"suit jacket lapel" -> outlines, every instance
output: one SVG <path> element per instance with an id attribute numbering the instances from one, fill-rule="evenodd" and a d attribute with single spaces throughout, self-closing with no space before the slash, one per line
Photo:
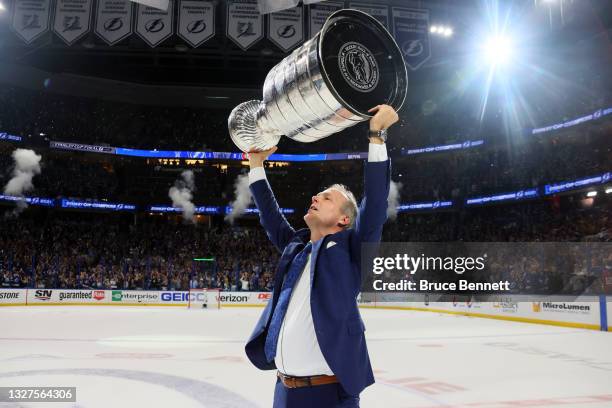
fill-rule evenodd
<path id="1" fill-rule="evenodd" d="M 326 240 L 325 237 L 324 237 L 313 244 L 313 248 L 311 253 L 310 268 L 310 289 L 312 290 L 314 278 L 314 274 L 317 260 L 321 249 L 323 246 L 324 241 Z"/>

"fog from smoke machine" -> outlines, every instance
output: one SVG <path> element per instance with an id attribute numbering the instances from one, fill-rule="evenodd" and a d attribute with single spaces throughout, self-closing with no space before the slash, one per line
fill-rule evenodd
<path id="1" fill-rule="evenodd" d="M 181 172 L 181 179 L 177 180 L 174 185 L 169 189 L 169 197 L 171 198 L 173 207 L 182 208 L 182 215 L 185 221 L 190 222 L 194 222 L 195 205 L 192 201 L 193 197 L 193 191 L 195 190 L 194 175 L 193 171 L 189 170 Z"/>
<path id="2" fill-rule="evenodd" d="M 403 186 L 401 182 L 397 182 L 391 181 L 389 194 L 388 201 L 387 215 L 390 220 L 395 220 L 397 216 L 397 208 L 399 204 L 400 200 L 400 193 Z"/>
<path id="3" fill-rule="evenodd" d="M 12 154 L 14 161 L 14 167 L 12 173 L 12 177 L 3 189 L 4 194 L 13 196 L 24 197 L 24 194 L 34 189 L 32 180 L 34 176 L 41 173 L 40 161 L 43 158 L 32 150 L 26 149 L 16 149 Z M 25 200 L 16 201 L 17 207 L 12 215 L 17 215 L 28 206 Z"/>
<path id="4" fill-rule="evenodd" d="M 235 199 L 230 205 L 232 209 L 231 213 L 230 213 L 225 216 L 225 220 L 233 224 L 236 218 L 243 214 L 244 210 L 249 206 L 252 200 L 252 196 L 249 187 L 249 181 L 248 174 L 244 174 L 238 176 L 234 185 L 234 189 Z"/>

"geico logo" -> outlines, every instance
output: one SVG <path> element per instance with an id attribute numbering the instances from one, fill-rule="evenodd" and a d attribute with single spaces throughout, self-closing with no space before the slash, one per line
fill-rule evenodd
<path id="1" fill-rule="evenodd" d="M 161 301 L 172 301 L 177 302 L 186 301 L 190 299 L 192 301 L 200 301 L 205 302 L 207 299 L 207 295 L 204 293 L 192 293 L 170 292 L 163 292 L 161 295 Z"/>
<path id="2" fill-rule="evenodd" d="M 18 299 L 19 295 L 19 293 L 13 292 L 11 293 L 0 293 L 0 299 Z"/>
<path id="3" fill-rule="evenodd" d="M 161 295 L 161 300 L 164 301 L 185 301 L 189 298 L 187 293 L 175 292 L 163 292 Z"/>

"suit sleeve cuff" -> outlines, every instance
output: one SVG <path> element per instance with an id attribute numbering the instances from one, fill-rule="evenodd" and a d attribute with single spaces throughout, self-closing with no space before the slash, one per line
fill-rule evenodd
<path id="1" fill-rule="evenodd" d="M 368 162 L 378 162 L 387 161 L 388 159 L 386 144 L 380 144 L 370 143 L 369 145 L 368 158 Z"/>
<path id="2" fill-rule="evenodd" d="M 255 167 L 250 170 L 248 175 L 249 179 L 249 185 L 250 185 L 260 180 L 265 180 L 266 178 L 265 169 L 262 167 Z"/>

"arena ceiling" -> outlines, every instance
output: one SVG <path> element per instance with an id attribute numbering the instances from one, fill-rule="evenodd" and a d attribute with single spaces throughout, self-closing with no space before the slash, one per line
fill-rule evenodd
<path id="1" fill-rule="evenodd" d="M 216 1 L 216 35 L 195 49 L 175 34 L 153 48 L 137 35 L 133 35 L 111 46 L 100 39 L 93 30 L 70 46 L 50 32 L 30 44 L 22 42 L 11 27 L 12 5 L 16 0 L 0 0 L 6 4 L 6 9 L 0 16 L 0 71 L 5 82 L 14 83 L 28 72 L 36 77 L 60 76 L 66 84 L 56 91 L 84 93 L 83 89 L 94 88 L 97 95 L 103 96 L 109 90 L 129 85 L 141 90 L 145 100 L 150 99 L 144 86 L 173 86 L 179 91 L 186 91 L 184 87 L 192 87 L 191 92 L 196 99 L 201 93 L 210 97 L 203 105 L 222 106 L 234 106 L 233 93 L 240 97 L 243 91 L 257 96 L 268 71 L 287 54 L 265 36 L 246 51 L 239 48 L 226 35 L 226 6 L 224 1 Z M 381 0 L 366 2 L 373 5 L 414 7 L 430 9 L 430 24 L 443 23 L 453 27 L 454 33 L 450 39 L 432 35 L 430 39 L 432 56 L 420 69 L 410 72 L 411 85 L 448 81 L 459 65 L 471 57 L 469 52 L 470 42 L 469 33 L 483 18 L 495 2 L 483 0 L 467 0 L 459 2 L 447 0 L 412 1 Z M 552 39 L 570 38 L 572 44 L 589 39 L 595 29 L 610 34 L 612 6 L 608 0 L 570 1 L 548 0 L 517 0 L 512 2 L 498 2 L 512 7 L 513 13 L 531 18 L 532 36 L 543 46 Z M 560 17 L 557 7 L 558 2 L 567 3 L 564 15 Z M 94 82 L 91 78 L 120 81 L 112 85 L 107 82 Z M 41 83 L 23 77 L 23 83 Z M 593 25 L 594 18 L 598 21 L 599 27 Z M 216 99 L 218 95 L 230 97 Z M 304 13 L 305 25 L 308 16 Z M 176 100 L 169 95 L 169 101 Z"/>

